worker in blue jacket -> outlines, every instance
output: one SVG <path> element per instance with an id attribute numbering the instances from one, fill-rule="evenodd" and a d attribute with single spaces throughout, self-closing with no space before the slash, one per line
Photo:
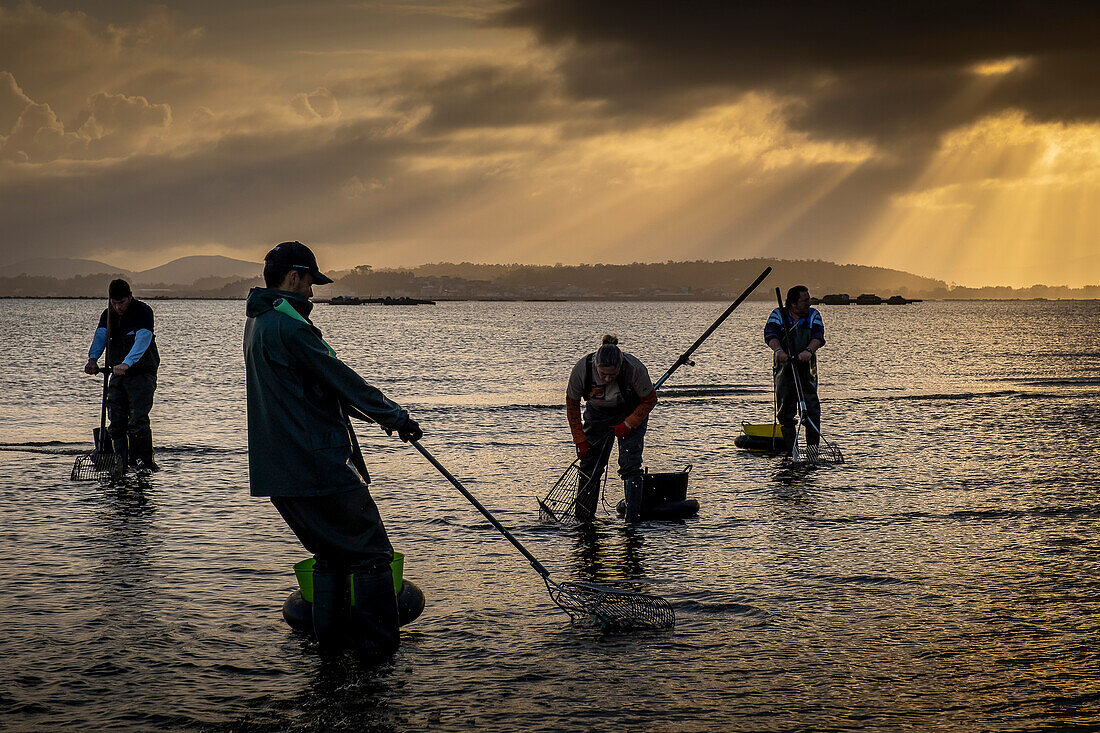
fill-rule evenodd
<path id="1" fill-rule="evenodd" d="M 109 307 L 103 311 L 90 348 L 84 371 L 93 375 L 99 373 L 98 358 L 106 350 L 105 368 L 111 371 L 107 396 L 107 405 L 110 424 L 108 431 L 114 452 L 123 458 L 123 464 L 134 466 L 143 471 L 157 471 L 158 467 L 153 459 L 153 447 L 149 415 L 152 406 L 160 360 L 155 337 L 153 311 L 147 304 L 134 298 L 130 285 L 126 280 L 116 279 L 109 284 Z"/>
<path id="2" fill-rule="evenodd" d="M 267 288 L 254 288 L 248 296 L 244 339 L 250 488 L 252 496 L 268 496 L 305 548 L 314 555 L 312 615 L 314 628 L 322 653 L 350 646 L 370 655 L 387 656 L 399 647 L 399 618 L 391 568 L 394 553 L 368 485 L 370 479 L 347 417 L 370 420 L 406 441 L 423 437 L 418 423 L 403 409 L 341 361 L 310 320 L 312 287 L 333 282 L 319 271 L 314 253 L 300 242 L 284 242 L 265 256 L 264 277 Z M 354 607 L 348 593 L 354 588 Z"/>

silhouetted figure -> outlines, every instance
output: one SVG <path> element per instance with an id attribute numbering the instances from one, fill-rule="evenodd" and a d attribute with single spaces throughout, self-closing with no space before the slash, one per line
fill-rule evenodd
<path id="1" fill-rule="evenodd" d="M 657 394 L 646 367 L 635 357 L 620 350 L 616 336 L 605 335 L 598 350 L 580 359 L 576 364 L 569 378 L 566 395 L 567 416 L 580 464 L 581 477 L 575 510 L 578 521 L 584 522 L 593 520 L 598 503 L 599 479 L 610 457 L 610 441 L 613 434 L 619 446 L 619 475 L 624 480 L 627 506 L 625 517 L 627 522 L 634 523 L 640 520 L 643 486 L 642 455 L 648 416 L 657 401 Z M 580 403 L 583 398 L 586 403 L 582 420 Z"/>
<path id="2" fill-rule="evenodd" d="M 789 340 L 792 353 L 788 355 L 781 310 L 777 307 L 771 312 L 764 329 L 764 340 L 773 351 L 773 374 L 777 403 L 777 418 L 782 430 L 788 454 L 794 445 L 798 397 L 791 369 L 797 369 L 806 404 L 806 415 L 814 424 L 805 424 L 807 444 L 815 447 L 820 441 L 820 436 L 814 426 L 820 427 L 820 403 L 817 392 L 818 381 L 816 353 L 825 343 L 823 322 L 819 312 L 810 306 L 810 295 L 807 287 L 798 284 L 787 292 L 785 304 L 790 325 Z"/>
<path id="3" fill-rule="evenodd" d="M 399 647 L 399 618 L 391 567 L 394 553 L 368 486 L 369 478 L 347 416 L 373 420 L 405 441 L 423 437 L 418 422 L 342 362 L 310 321 L 312 286 L 333 282 L 319 271 L 314 254 L 302 243 L 288 241 L 277 246 L 265 256 L 264 278 L 268 288 L 254 288 L 248 296 L 244 348 L 246 367 L 250 487 L 252 495 L 268 497 L 314 559 L 312 625 L 323 653 L 350 646 L 372 655 L 385 656 Z M 348 594 L 354 585 L 355 607 Z"/>
<path id="4" fill-rule="evenodd" d="M 90 348 L 84 371 L 93 375 L 99 373 L 98 358 L 106 350 L 105 368 L 112 369 L 106 398 L 110 422 L 109 431 L 114 452 L 122 457 L 124 465 L 133 465 L 142 471 L 157 471 L 158 467 L 153 459 L 153 447 L 149 414 L 152 407 L 160 358 L 155 339 L 153 311 L 147 304 L 134 298 L 129 283 L 117 278 L 109 284 L 109 307 L 103 311 Z"/>

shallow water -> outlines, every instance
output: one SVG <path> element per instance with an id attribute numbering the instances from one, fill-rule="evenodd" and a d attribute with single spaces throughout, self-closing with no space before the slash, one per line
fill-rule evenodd
<path id="1" fill-rule="evenodd" d="M 349 658 L 322 664 L 312 642 L 286 627 L 279 609 L 295 585 L 291 565 L 306 555 L 268 501 L 248 497 L 240 302 L 154 301 L 162 366 L 153 418 L 161 470 L 145 486 L 113 487 L 68 482 L 69 469 L 99 420 L 100 381 L 80 372 L 100 304 L 92 301 L 0 301 L 3 359 L 17 368 L 5 375 L 0 444 L 0 619 L 0 725 L 15 730 L 641 730 L 1059 729 L 1100 727 L 1100 365 L 1095 302 L 925 303 L 899 307 L 822 307 L 829 342 L 821 354 L 823 432 L 845 448 L 846 465 L 805 470 L 740 452 L 731 445 L 741 421 L 764 422 L 771 418 L 769 355 L 760 338 L 768 304 L 744 303 L 667 384 L 647 434 L 646 465 L 657 472 L 693 465 L 689 494 L 703 506 L 694 520 L 625 527 L 609 509 L 593 531 L 540 525 L 535 501 L 573 459 L 561 400 L 570 366 L 609 330 L 658 377 L 726 307 L 726 303 L 442 303 L 435 307 L 317 306 L 313 316 L 342 358 L 421 419 L 425 444 L 561 580 L 629 581 L 674 603 L 675 631 L 606 635 L 572 623 L 552 604 L 538 575 L 420 455 L 371 425 L 358 429 L 387 529 L 428 602 L 423 617 L 403 629 L 403 647 L 390 665 L 370 669 Z"/>

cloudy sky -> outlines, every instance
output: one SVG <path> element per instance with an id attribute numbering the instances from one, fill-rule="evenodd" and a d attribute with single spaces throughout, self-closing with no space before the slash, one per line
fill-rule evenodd
<path id="1" fill-rule="evenodd" d="M 157 5 L 119 0 L 80 2 L 0 3 L 0 246 L 6 262 L 33 256 L 87 257 L 138 270 L 187 254 L 222 254 L 256 261 L 276 242 L 294 238 L 314 246 L 324 267 L 413 265 L 436 261 L 606 263 L 771 256 L 887 266 L 966 285 L 1095 284 L 1100 276 L 1100 10 L 1085 2 L 1000 0 L 748 2 L 561 0 L 191 0 Z"/>

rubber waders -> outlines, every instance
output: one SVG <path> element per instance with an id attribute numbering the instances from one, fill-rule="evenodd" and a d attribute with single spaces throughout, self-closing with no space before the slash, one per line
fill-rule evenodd
<path id="1" fill-rule="evenodd" d="M 643 476 L 634 476 L 625 480 L 625 493 L 626 503 L 625 522 L 632 524 L 638 523 L 641 519 L 643 488 L 644 481 Z"/>
<path id="2" fill-rule="evenodd" d="M 805 423 L 806 436 L 807 444 L 811 446 L 816 446 L 820 444 L 821 437 L 815 426 L 811 420 L 806 420 Z M 817 425 L 820 425 L 820 418 L 818 413 L 817 420 Z"/>
<path id="3" fill-rule="evenodd" d="M 351 613 L 355 647 L 359 651 L 372 656 L 387 656 L 395 652 L 400 645 L 399 628 L 399 615 L 392 570 L 387 566 L 382 569 L 371 572 L 355 572 L 353 579 L 355 602 Z M 316 615 L 316 585 L 314 595 L 314 612 Z"/>
<path id="4" fill-rule="evenodd" d="M 786 455 L 792 455 L 795 442 L 797 438 L 797 419 L 788 423 L 781 423 L 784 447 Z"/>
<path id="5" fill-rule="evenodd" d="M 327 654 L 340 650 L 347 644 L 346 630 L 347 604 L 347 575 L 328 572 L 319 572 L 314 568 L 313 577 L 313 596 L 312 615 L 313 627 L 320 651 Z"/>

